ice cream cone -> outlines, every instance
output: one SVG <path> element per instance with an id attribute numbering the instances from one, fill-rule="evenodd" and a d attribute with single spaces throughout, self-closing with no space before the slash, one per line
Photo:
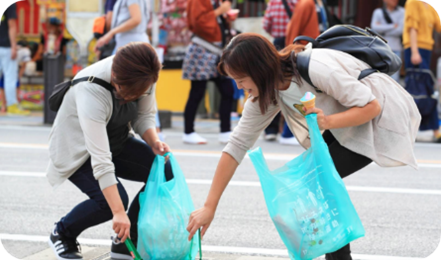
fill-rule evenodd
<path id="1" fill-rule="evenodd" d="M 302 98 L 301 100 L 300 100 L 302 104 L 303 104 L 306 109 L 310 109 L 315 107 L 315 101 L 316 97 L 311 92 L 307 92 Z"/>

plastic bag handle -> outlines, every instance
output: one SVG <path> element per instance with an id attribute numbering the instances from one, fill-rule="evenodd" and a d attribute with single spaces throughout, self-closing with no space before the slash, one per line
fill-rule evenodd
<path id="1" fill-rule="evenodd" d="M 140 255 L 130 238 L 128 238 L 125 240 L 125 244 L 129 251 L 131 255 L 134 260 L 143 260 Z"/>
<path id="2" fill-rule="evenodd" d="M 201 227 L 198 231 L 198 236 L 199 252 L 199 260 L 203 260 L 202 254 L 201 239 Z M 192 241 L 190 245 L 190 252 L 192 251 L 193 241 Z M 189 260 L 193 260 L 192 257 L 191 253 L 189 256 Z M 193 238 L 194 240 L 194 237 Z"/>

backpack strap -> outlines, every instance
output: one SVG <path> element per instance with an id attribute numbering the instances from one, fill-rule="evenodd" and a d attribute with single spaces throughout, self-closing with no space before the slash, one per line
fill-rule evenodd
<path id="1" fill-rule="evenodd" d="M 287 0 L 282 0 L 282 2 L 284 6 L 286 12 L 289 18 L 291 19 L 293 14 L 292 13 L 292 12 L 287 2 Z"/>
<path id="2" fill-rule="evenodd" d="M 299 41 L 306 41 L 312 43 L 313 47 L 314 48 L 315 48 L 319 45 L 317 41 L 313 38 L 306 36 L 298 36 L 294 39 L 293 44 Z"/>
<path id="3" fill-rule="evenodd" d="M 93 76 L 88 76 L 90 77 L 85 77 L 73 80 L 71 84 L 71 86 L 74 86 L 79 83 L 87 81 L 88 82 L 97 84 L 106 89 L 109 91 L 111 91 L 113 90 L 113 86 L 109 83 L 99 78 L 97 78 Z"/>
<path id="4" fill-rule="evenodd" d="M 361 72 L 358 78 L 358 80 L 361 80 L 366 77 L 376 72 L 378 72 L 378 70 L 372 68 L 370 69 L 366 69 L 362 71 Z"/>
<path id="5" fill-rule="evenodd" d="M 322 91 L 315 86 L 314 85 L 311 80 L 309 74 L 309 66 L 312 50 L 310 49 L 305 51 L 304 51 L 297 54 L 297 68 L 299 72 L 301 77 L 315 89 L 317 93 L 323 93 Z"/>

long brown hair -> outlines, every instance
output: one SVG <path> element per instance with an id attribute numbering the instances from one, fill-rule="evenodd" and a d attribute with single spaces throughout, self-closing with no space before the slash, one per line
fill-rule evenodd
<path id="1" fill-rule="evenodd" d="M 266 113 L 268 106 L 277 104 L 278 88 L 280 84 L 285 82 L 286 78 L 295 78 L 294 81 L 299 84 L 302 82 L 298 71 L 296 67 L 296 58 L 295 54 L 303 49 L 303 46 L 297 45 L 291 45 L 279 52 L 277 50 L 271 42 L 261 35 L 253 33 L 243 33 L 233 38 L 233 39 L 224 51 L 217 69 L 222 74 L 227 76 L 226 69 L 236 77 L 244 77 L 249 76 L 256 85 L 259 91 L 259 97 L 255 98 L 254 101 L 259 100 L 260 109 L 262 114 Z"/>
<path id="2" fill-rule="evenodd" d="M 111 80 L 122 88 L 119 94 L 123 97 L 136 97 L 135 99 L 146 93 L 149 88 L 153 87 L 153 84 L 157 82 L 159 76 L 159 72 L 162 66 L 152 46 L 146 43 L 138 42 L 130 43 L 120 48 L 117 52 L 113 60 L 112 69 L 114 76 Z"/>

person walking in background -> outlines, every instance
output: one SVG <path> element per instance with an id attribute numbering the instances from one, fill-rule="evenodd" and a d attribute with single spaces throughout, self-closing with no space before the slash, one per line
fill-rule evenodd
<path id="1" fill-rule="evenodd" d="M 403 36 L 403 44 L 405 49 L 404 53 L 405 69 L 417 67 L 421 69 L 430 69 L 430 63 L 432 51 L 434 43 L 433 35 L 434 31 L 441 32 L 441 28 L 440 19 L 436 11 L 428 4 L 424 2 L 416 0 L 408 0 L 405 5 L 405 18 Z M 433 110 L 429 115 L 423 116 L 421 121 L 420 130 L 433 130 L 434 138 L 435 142 L 441 142 L 441 134 L 439 131 L 439 124 L 438 113 L 436 105 Z"/>
<path id="2" fill-rule="evenodd" d="M 271 0 L 268 4 L 265 13 L 263 21 L 263 29 L 268 33 L 274 38 L 273 43 L 277 50 L 282 50 L 285 46 L 286 32 L 287 26 L 292 16 L 294 9 L 297 0 Z M 279 126 L 281 114 L 279 113 L 265 130 L 265 140 L 270 141 L 275 141 L 279 132 Z"/>
<path id="3" fill-rule="evenodd" d="M 1 17 L 0 26 L 0 72 L 4 77 L 4 86 L 7 110 L 8 115 L 26 116 L 30 114 L 30 111 L 21 109 L 18 104 L 16 88 L 18 77 L 17 48 L 16 38 L 17 34 L 17 21 L 16 4 L 12 4 Z"/>
<path id="4" fill-rule="evenodd" d="M 97 41 L 95 48 L 98 49 L 109 43 L 114 37 L 115 43 L 114 54 L 121 47 L 131 42 L 141 42 L 150 43 L 147 33 L 147 28 L 150 17 L 146 0 L 118 0 L 113 8 L 111 28 L 108 32 Z"/>
<path id="5" fill-rule="evenodd" d="M 327 7 L 325 0 L 298 0 L 298 3 L 296 5 L 295 11 L 287 27 L 286 38 L 285 44 L 287 46 L 293 43 L 293 41 L 296 37 L 301 35 L 306 36 L 313 38 L 319 37 L 318 35 L 339 22 L 336 17 L 330 14 Z"/>
<path id="6" fill-rule="evenodd" d="M 265 31 L 271 35 L 274 39 L 273 44 L 275 45 L 276 49 L 280 50 L 285 47 L 285 42 L 287 26 L 291 18 L 294 11 L 295 4 L 297 3 L 297 0 L 271 0 L 268 4 L 263 20 L 263 27 Z"/>
<path id="7" fill-rule="evenodd" d="M 287 27 L 285 45 L 289 46 L 297 36 L 307 36 L 315 39 L 319 35 L 330 27 L 336 24 L 334 17 L 329 14 L 326 4 L 323 0 L 299 0 L 295 7 L 295 11 Z M 286 122 L 285 121 L 283 132 L 280 141 L 281 144 L 293 145 L 298 144 L 298 142 L 290 130 Z"/>
<path id="8" fill-rule="evenodd" d="M 36 62 L 36 71 L 44 71 L 43 64 L 43 56 L 46 54 L 51 54 L 56 55 L 59 53 L 65 57 L 66 56 L 68 39 L 64 37 L 63 32 L 62 24 L 61 20 L 55 17 L 50 17 L 46 23 L 46 30 L 41 34 L 41 38 L 39 46 L 37 51 L 34 56 L 32 60 Z"/>
<path id="9" fill-rule="evenodd" d="M 31 61 L 31 52 L 26 41 L 19 41 L 17 44 L 18 48 L 17 53 L 17 62 L 19 66 L 19 70 L 18 75 L 16 86 L 16 91 L 17 101 L 20 102 L 20 97 L 19 93 L 20 81 L 21 78 L 24 74 L 26 67 L 26 63 L 30 61 Z M 6 112 L 6 99 L 4 91 L 4 78 L 3 74 L 0 78 L 0 94 L 2 97 L 2 103 L 1 112 Z"/>
<path id="10" fill-rule="evenodd" d="M 401 57 L 402 48 L 403 50 L 401 39 L 403 33 L 404 23 L 404 18 L 405 12 L 404 8 L 398 5 L 398 0 L 383 0 L 384 4 L 383 8 L 379 8 L 374 11 L 371 23 L 371 28 L 375 31 L 383 36 L 387 40 L 389 45 L 393 51 L 397 56 Z M 398 71 L 391 76 L 398 82 L 400 77 L 400 72 Z"/>
<path id="11" fill-rule="evenodd" d="M 183 138 L 184 143 L 191 144 L 206 144 L 207 140 L 196 133 L 194 129 L 194 123 L 198 106 L 201 101 L 205 96 L 206 86 L 208 80 L 214 81 L 221 94 L 221 101 L 219 110 L 220 118 L 220 130 L 219 141 L 222 143 L 227 143 L 231 132 L 231 115 L 234 91 L 234 87 L 231 79 L 226 77 L 220 76 L 217 70 L 217 64 L 223 47 L 226 43 L 228 35 L 229 27 L 228 21 L 223 17 L 231 8 L 231 2 L 227 1 L 213 0 L 189 0 L 187 7 L 187 17 L 188 27 L 194 34 L 192 41 L 187 50 L 183 63 L 183 79 L 191 80 L 191 88 L 184 112 L 184 122 L 185 126 Z"/>

